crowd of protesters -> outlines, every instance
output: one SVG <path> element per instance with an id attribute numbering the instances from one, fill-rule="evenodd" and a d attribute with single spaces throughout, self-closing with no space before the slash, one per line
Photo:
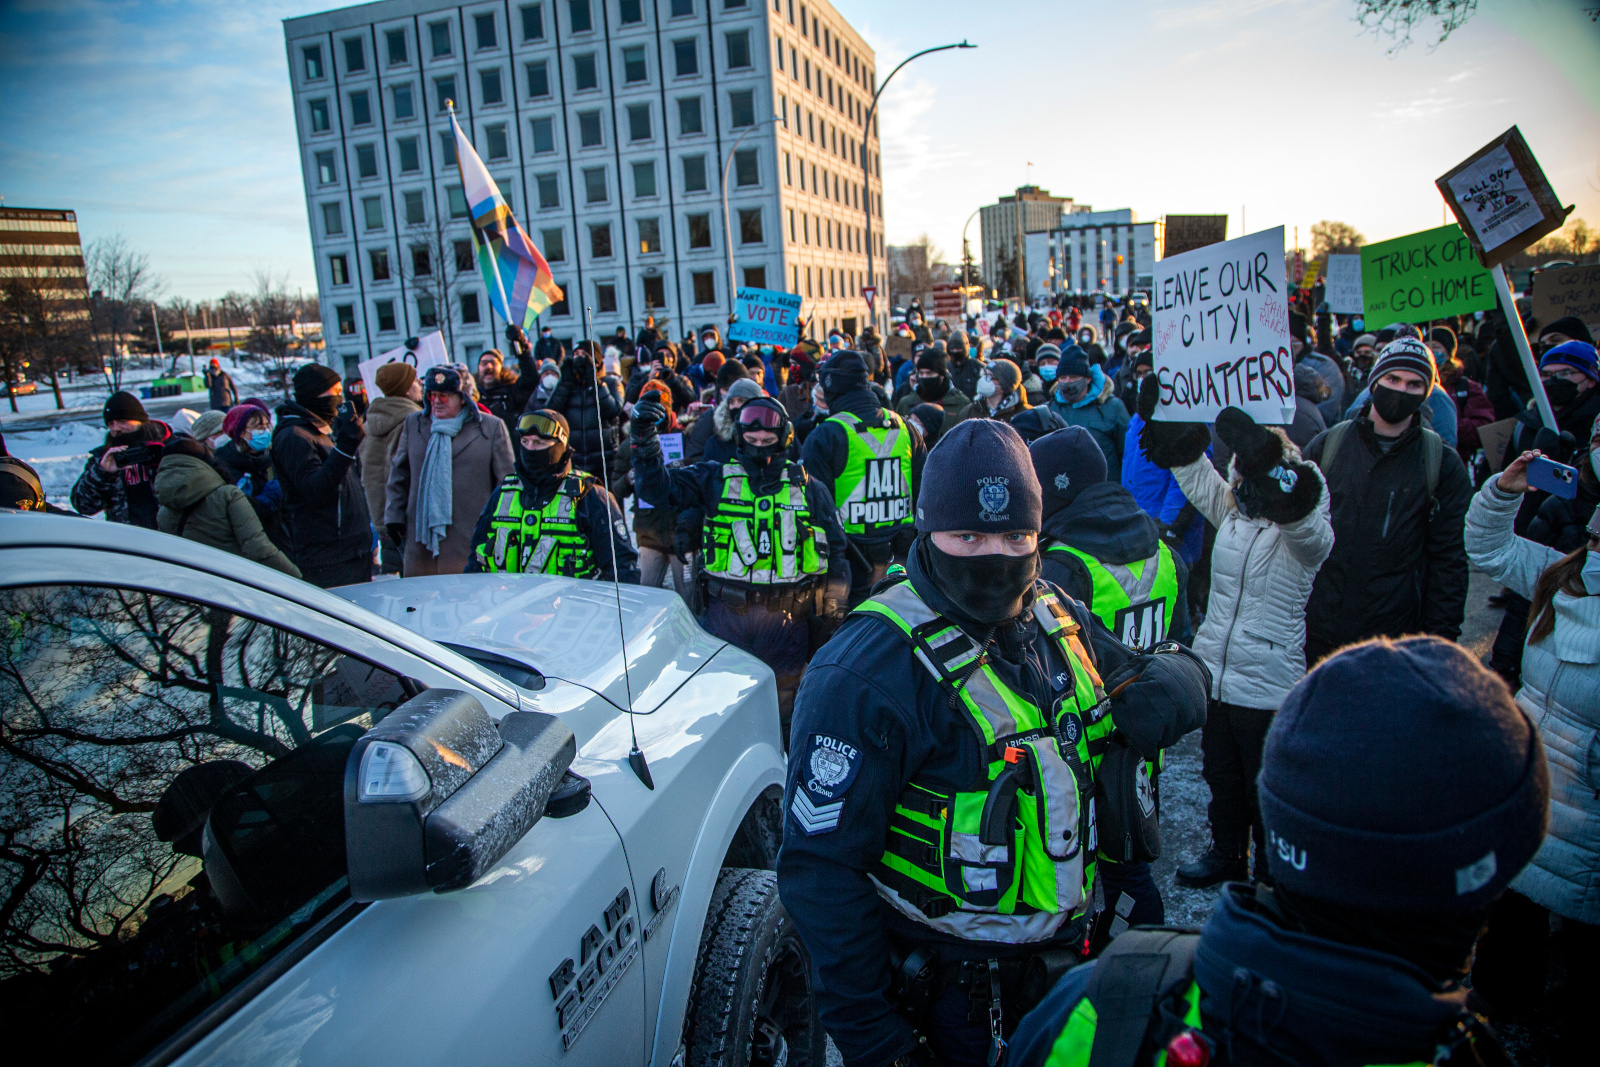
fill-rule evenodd
<path id="1" fill-rule="evenodd" d="M 508 330 L 508 352 L 485 351 L 475 366 L 387 364 L 376 373 L 377 397 L 319 363 L 297 369 L 282 403 L 240 398 L 218 365 L 207 373 L 214 408 L 179 434 L 123 391 L 104 404 L 105 435 L 70 492 L 73 510 L 189 538 L 328 588 L 399 575 L 518 570 L 627 581 L 675 589 L 707 627 L 772 663 L 787 713 L 807 660 L 888 572 L 906 562 L 915 534 L 906 508 L 863 509 L 861 455 L 893 462 L 901 493 L 915 502 L 929 452 L 966 420 L 1003 421 L 1029 446 L 1042 491 L 1040 571 L 1135 650 L 1169 639 L 1191 648 L 1211 676 L 1202 744 L 1212 845 L 1179 867 L 1178 881 L 1198 887 L 1243 880 L 1272 885 L 1272 844 L 1255 785 L 1276 717 L 1309 669 L 1341 648 L 1375 638 L 1461 635 L 1471 562 L 1492 577 L 1504 618 L 1490 664 L 1536 727 L 1550 760 L 1551 834 L 1489 913 L 1474 979 L 1495 1013 L 1512 1018 L 1542 1010 L 1553 915 L 1570 960 L 1600 945 L 1600 789 L 1591 758 L 1600 721 L 1600 367 L 1588 328 L 1574 318 L 1541 323 L 1517 303 L 1557 425 L 1545 426 L 1502 309 L 1435 322 L 1378 324 L 1328 313 L 1300 295 L 1291 314 L 1297 400 L 1292 423 L 1266 427 L 1232 410 L 1211 425 L 1155 421 L 1151 324 L 1144 305 L 994 311 L 959 322 L 928 321 L 917 306 L 890 333 L 803 339 L 789 348 L 731 342 L 712 324 L 673 342 L 651 320 L 637 335 L 567 341 Z M 791 500 L 803 545 L 757 578 L 737 513 L 740 500 Z M 1555 1015 L 1572 1036 L 1595 991 L 1594 968 L 1571 968 Z M 0 470 L 7 505 L 53 511 L 27 465 L 7 458 Z M 1555 496 L 1529 486 L 1528 464 L 1541 455 L 1577 469 L 1575 496 Z M 1106 864 L 1104 876 L 1123 878 L 1141 921 L 1162 921 L 1146 870 Z M 1147 618 L 1116 587 L 1131 574 L 1160 591 Z M 1512 433 L 1481 433 L 1509 419 Z"/>

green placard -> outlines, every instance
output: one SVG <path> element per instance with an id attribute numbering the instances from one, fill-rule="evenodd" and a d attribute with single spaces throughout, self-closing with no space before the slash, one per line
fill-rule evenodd
<path id="1" fill-rule="evenodd" d="M 1493 308 L 1497 300 L 1491 273 L 1480 265 L 1459 225 L 1453 224 L 1362 247 L 1360 252 L 1365 318 L 1371 329 L 1394 323 L 1419 323 L 1427 320 Z"/>

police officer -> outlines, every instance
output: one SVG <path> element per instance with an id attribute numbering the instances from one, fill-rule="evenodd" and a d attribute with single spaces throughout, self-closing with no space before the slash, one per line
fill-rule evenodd
<path id="1" fill-rule="evenodd" d="M 700 626 L 764 661 L 776 675 L 781 726 L 786 740 L 795 694 L 809 654 L 809 618 L 842 614 L 849 583 L 844 534 L 830 495 L 799 463 L 788 459 L 795 431 L 782 406 L 772 397 L 753 398 L 740 406 L 734 420 L 736 456 L 726 462 L 706 461 L 668 470 L 664 465 L 656 430 L 667 411 L 651 393 L 635 406 L 631 421 L 635 492 L 650 506 L 704 510 L 702 545 L 696 562 L 704 606 Z"/>
<path id="2" fill-rule="evenodd" d="M 1094 437 L 1083 427 L 1071 426 L 1040 437 L 1029 448 L 1042 493 L 1041 570 L 1043 577 L 1091 610 L 1124 646 L 1144 651 L 1170 638 L 1186 645 L 1190 640 L 1186 595 L 1187 567 L 1159 537 L 1158 527 L 1120 483 L 1107 480 L 1107 462 Z M 1159 924 L 1165 921 L 1163 901 L 1150 873 L 1149 860 L 1155 858 L 1144 833 L 1133 833 L 1134 827 L 1110 827 L 1112 834 L 1102 825 L 1100 869 L 1107 908 L 1118 915 L 1107 932 L 1118 932 L 1128 924 Z M 1131 769 L 1145 778 L 1138 785 L 1150 794 L 1153 819 L 1161 765 L 1159 759 Z"/>
<path id="3" fill-rule="evenodd" d="M 615 500 L 594 475 L 571 469 L 570 427 L 562 414 L 544 408 L 522 414 L 517 423 L 515 472 L 507 476 L 493 492 L 474 530 L 467 572 L 524 572 L 639 583 L 637 553 L 630 542 L 624 517 Z"/>
<path id="4" fill-rule="evenodd" d="M 1332 1065 L 1391 1064 L 1509 1065 L 1511 1061 L 1470 1004 L 1464 980 L 1492 903 L 1537 852 L 1548 822 L 1549 773 L 1537 730 L 1499 679 L 1455 643 L 1429 636 L 1354 645 L 1323 662 L 1288 693 L 1268 734 L 1258 788 L 1273 886 L 1228 883 L 1202 934 L 1137 929 L 1123 935 L 1093 965 L 1070 972 L 1018 1029 L 1008 1062 L 1015 1067 L 1091 1063 L 1102 1067 L 1183 1063 Z M 1383 729 L 1373 729 L 1373 693 L 1384 694 Z"/>
<path id="5" fill-rule="evenodd" d="M 1129 731 L 1150 757 L 1203 720 L 1208 679 L 1203 667 L 1174 644 L 1139 657 L 1120 645 L 1078 604 L 1037 578 L 1041 495 L 1027 451 L 1014 428 L 992 420 L 967 420 L 948 431 L 929 458 L 905 580 L 888 586 L 857 608 L 812 662 L 796 703 L 778 878 L 780 893 L 814 962 L 819 1016 L 850 1067 L 903 1063 L 993 1064 L 1004 1037 L 1057 973 L 1078 960 L 1090 929 L 1095 847 L 1091 760 L 1118 733 Z M 1128 682 L 1114 701 L 1105 694 Z"/>
<path id="6" fill-rule="evenodd" d="M 801 456 L 807 473 L 831 492 L 853 549 L 851 605 L 865 599 L 873 584 L 883 577 L 892 558 L 902 560 L 916 534 L 913 507 L 926 453 L 920 438 L 901 416 L 883 407 L 879 392 L 870 387 L 866 362 L 858 352 L 843 350 L 832 353 L 818 371 L 829 416 L 806 437 Z"/>

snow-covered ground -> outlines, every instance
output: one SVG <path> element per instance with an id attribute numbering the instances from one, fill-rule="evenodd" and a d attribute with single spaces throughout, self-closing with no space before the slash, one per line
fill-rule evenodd
<path id="1" fill-rule="evenodd" d="M 107 379 L 82 374 L 71 381 L 61 380 L 63 402 L 68 410 L 99 406 L 109 391 Z M 226 356 L 219 357 L 223 369 L 231 375 L 242 398 L 265 387 L 265 375 L 271 364 L 263 362 L 234 362 Z M 153 370 L 141 356 L 125 365 L 121 388 L 139 395 L 140 388 L 166 375 L 166 362 Z M 57 411 L 53 390 L 47 379 L 37 382 L 37 392 L 17 398 L 18 415 L 35 416 Z M 9 397 L 0 397 L 0 427 L 7 416 L 12 416 Z M 195 357 L 195 373 L 203 375 L 211 357 Z M 189 361 L 186 355 L 179 359 L 177 374 L 189 375 Z M 199 397 L 204 408 L 206 393 L 184 394 Z"/>

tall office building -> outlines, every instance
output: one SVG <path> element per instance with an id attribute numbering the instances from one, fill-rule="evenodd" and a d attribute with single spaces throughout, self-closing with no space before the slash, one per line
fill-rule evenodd
<path id="1" fill-rule="evenodd" d="M 67 210 L 0 207 L 0 278 L 21 277 L 33 280 L 43 299 L 59 304 L 62 318 L 81 318 L 86 316 L 88 295 L 83 251 L 74 211 Z"/>
<path id="2" fill-rule="evenodd" d="M 1079 204 L 1080 210 L 1061 214 L 1057 224 L 1041 232 L 1025 234 L 1027 291 L 1031 300 L 1062 295 L 1084 296 L 1099 292 L 1122 296 L 1141 291 L 1148 294 L 1153 285 L 1153 264 L 1163 256 L 1161 223 L 1139 222 L 1131 208 L 1095 212 Z"/>
<path id="3" fill-rule="evenodd" d="M 1072 198 L 1055 197 L 1035 185 L 1019 186 L 1013 195 L 1000 197 L 995 204 L 983 206 L 980 210 L 980 238 L 982 261 L 985 275 L 992 287 L 1000 288 L 999 279 L 1005 264 L 1015 264 L 1022 260 L 1022 286 L 1031 289 L 1034 280 L 1029 271 L 1022 236 L 1052 229 L 1059 225 L 1063 215 L 1077 210 Z M 1019 296 L 1014 283 L 1008 291 L 999 292 L 1000 297 Z"/>
<path id="4" fill-rule="evenodd" d="M 442 328 L 460 360 L 502 343 L 504 322 L 494 321 L 475 262 L 449 125 L 447 99 L 524 228 L 543 251 L 568 298 L 541 319 L 563 338 L 583 337 L 583 307 L 591 307 L 596 336 L 637 329 L 652 312 L 675 340 L 707 323 L 725 325 L 732 303 L 729 283 L 796 291 L 816 334 L 835 324 L 853 332 L 863 321 L 869 247 L 883 276 L 881 173 L 876 132 L 863 128 L 876 77 L 873 53 L 828 4 L 787 0 L 505 0 L 440 7 L 436 0 L 383 0 L 284 22 L 325 337 L 347 366 L 429 329 Z M 732 241 L 733 278 L 723 214 L 724 192 Z"/>

